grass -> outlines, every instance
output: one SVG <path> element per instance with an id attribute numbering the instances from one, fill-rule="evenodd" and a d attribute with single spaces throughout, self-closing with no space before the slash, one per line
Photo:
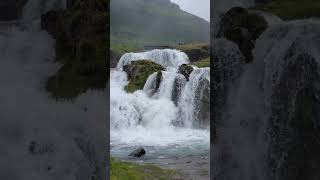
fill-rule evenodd
<path id="1" fill-rule="evenodd" d="M 273 0 L 272 2 L 254 7 L 254 9 L 257 9 L 266 11 L 276 15 L 285 20 L 290 20 L 303 19 L 313 17 L 320 17 L 320 1 L 318 0 Z"/>
<path id="2" fill-rule="evenodd" d="M 197 61 L 191 64 L 192 65 L 194 65 L 200 68 L 209 67 L 210 67 L 210 57 L 204 59 L 203 60 Z"/>
<path id="3" fill-rule="evenodd" d="M 191 43 L 189 44 L 185 44 L 177 46 L 176 49 L 183 51 L 185 51 L 197 49 L 208 49 L 209 47 L 210 46 L 206 43 Z"/>
<path id="4" fill-rule="evenodd" d="M 169 170 L 161 169 L 161 168 L 150 165 L 140 165 L 132 163 L 119 161 L 111 157 L 110 162 L 110 180 L 179 180 L 180 175 L 177 172 L 173 170 Z"/>

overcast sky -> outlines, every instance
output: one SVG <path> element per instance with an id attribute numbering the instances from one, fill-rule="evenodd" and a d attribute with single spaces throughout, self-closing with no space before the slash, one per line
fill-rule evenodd
<path id="1" fill-rule="evenodd" d="M 190 13 L 194 14 L 207 20 L 208 21 L 210 21 L 210 0 L 170 0 L 173 2 L 179 5 L 180 5 L 181 9 L 182 9 Z"/>

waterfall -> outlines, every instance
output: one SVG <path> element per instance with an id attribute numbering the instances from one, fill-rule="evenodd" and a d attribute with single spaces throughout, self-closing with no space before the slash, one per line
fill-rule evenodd
<path id="1" fill-rule="evenodd" d="M 169 67 L 177 67 L 183 64 L 185 64 L 189 63 L 189 61 L 187 55 L 181 51 L 169 49 L 161 50 L 157 50 L 157 49 L 152 51 L 137 53 L 127 53 L 121 57 L 117 66 L 117 68 L 121 68 L 125 65 L 130 64 L 131 61 L 141 60 L 146 59 L 150 60 L 156 63 L 161 65 L 166 68 Z"/>
<path id="2" fill-rule="evenodd" d="M 201 83 L 204 81 L 209 81 L 210 68 L 198 68 L 194 67 L 194 71 L 190 75 L 190 80 L 186 83 L 186 78 L 181 74 L 178 73 L 178 67 L 189 62 L 187 55 L 177 50 L 166 49 L 164 50 L 155 50 L 139 53 L 128 53 L 122 56 L 116 68 L 111 70 L 110 82 L 111 88 L 110 99 L 111 111 L 111 144 L 115 149 L 124 144 L 131 146 L 143 145 L 165 147 L 176 144 L 176 147 L 182 146 L 186 148 L 188 143 L 201 141 L 205 147 L 209 139 L 207 130 L 197 129 L 200 126 L 193 126 L 195 121 L 199 121 L 197 117 L 198 107 L 196 107 L 202 97 L 203 89 L 210 87 Z M 132 61 L 142 60 L 148 59 L 165 67 L 166 71 L 161 71 L 161 80 L 159 83 L 158 72 L 151 74 L 148 78 L 144 86 L 143 90 L 139 90 L 133 93 L 129 93 L 125 92 L 124 88 L 128 83 L 126 74 L 121 67 L 128 64 Z M 209 92 L 205 92 L 208 98 Z M 192 114 L 188 116 L 184 113 Z M 205 128 L 208 129 L 209 125 Z"/>
<path id="3" fill-rule="evenodd" d="M 203 101 L 205 88 L 211 89 L 210 88 L 210 68 L 196 68 L 190 75 L 189 79 L 181 93 L 181 97 L 178 100 L 178 105 L 180 109 L 179 118 L 180 116 L 180 122 L 183 121 L 183 122 L 186 126 L 190 127 L 194 126 L 194 122 L 198 122 L 202 120 L 200 119 L 199 119 L 198 115 L 202 107 L 200 104 Z M 207 93 L 206 91 L 207 95 L 205 98 L 208 98 L 208 91 Z M 206 84 L 202 83 L 206 82 Z M 207 108 L 208 112 L 209 108 Z"/>
<path id="4" fill-rule="evenodd" d="M 0 154 L 1 163 L 0 176 L 6 179 L 69 179 L 75 177 L 89 177 L 94 176 L 103 179 L 97 170 L 102 167 L 105 155 L 106 128 L 98 125 L 105 123 L 106 111 L 105 113 L 106 101 L 105 92 L 93 91 L 85 93 L 77 98 L 72 102 L 60 102 L 50 98 L 48 92 L 44 89 L 47 78 L 55 74 L 59 67 L 55 60 L 54 40 L 46 32 L 39 29 L 40 12 L 45 12 L 39 5 L 45 3 L 45 11 L 59 7 L 53 3 L 60 1 L 48 0 L 39 1 L 35 0 L 30 0 L 24 9 L 23 18 L 28 28 L 22 27 L 22 24 L 10 24 L 10 28 L 0 28 L 0 80 L 1 84 L 0 93 L 0 119 L 1 123 L 0 132 L 0 144 L 3 148 Z M 36 24 L 28 20 L 37 19 Z M 19 162 L 19 165 L 12 163 L 7 162 Z M 33 153 L 30 148 L 34 149 Z"/>
<path id="5" fill-rule="evenodd" d="M 310 179 L 319 179 L 320 173 L 314 169 L 320 167 L 320 157 L 318 153 L 320 147 L 319 143 L 315 143 L 312 139 L 319 139 L 319 115 L 318 110 L 320 106 L 319 98 L 319 82 L 320 26 L 319 20 L 308 19 L 278 23 L 271 26 L 257 39 L 253 53 L 255 58 L 251 64 L 227 65 L 228 61 L 236 62 L 235 56 L 226 56 L 233 52 L 223 52 L 216 47 L 214 52 L 223 53 L 228 59 L 219 58 L 226 67 L 222 66 L 214 70 L 230 75 L 219 78 L 224 85 L 225 94 L 220 95 L 228 101 L 222 107 L 218 107 L 222 114 L 216 126 L 217 132 L 214 147 L 213 162 L 215 166 L 213 178 L 233 180 L 238 179 L 256 179 L 260 180 L 275 179 L 281 180 L 305 178 Z M 232 75 L 227 68 L 234 69 Z M 307 148 L 308 153 L 304 153 Z"/>

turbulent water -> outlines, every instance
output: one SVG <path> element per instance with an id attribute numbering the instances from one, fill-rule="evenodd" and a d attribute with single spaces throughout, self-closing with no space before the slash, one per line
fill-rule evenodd
<path id="1" fill-rule="evenodd" d="M 105 113 L 106 103 L 105 92 L 99 92 L 93 91 L 85 93 L 72 102 L 58 102 L 50 97 L 44 88 L 47 78 L 55 73 L 59 67 L 55 60 L 54 40 L 44 31 L 40 30 L 40 14 L 50 9 L 63 8 L 63 4 L 59 7 L 54 0 L 29 0 L 24 9 L 23 16 L 19 23 L 1 23 L 0 32 L 0 80 L 1 84 L 0 95 L 0 119 L 1 123 L 0 132 L 0 142 L 1 148 L 0 152 L 1 162 L 0 179 L 23 179 L 27 180 L 42 179 L 66 179 L 70 180 L 89 179 L 93 173 L 102 178 L 102 163 L 105 153 L 105 135 L 106 129 L 99 124 L 105 124 Z"/>
<path id="2" fill-rule="evenodd" d="M 209 81 L 209 76 L 210 72 L 209 68 L 195 68 L 187 82 L 185 77 L 178 73 L 178 66 L 182 64 L 188 63 L 188 57 L 180 51 L 167 49 L 168 50 L 157 50 L 141 53 L 129 53 L 122 56 L 116 69 L 111 70 L 111 75 L 110 86 L 111 90 L 110 95 L 111 99 L 110 103 L 111 109 L 111 152 L 113 156 L 125 157 L 133 150 L 138 147 L 145 147 L 149 158 L 177 156 L 183 156 L 206 153 L 209 149 L 209 143 L 210 139 L 208 129 L 198 129 L 194 128 L 193 124 L 197 119 L 196 115 L 197 109 L 195 101 L 201 97 L 199 82 L 205 80 Z M 166 71 L 162 71 L 162 78 L 160 86 L 156 93 L 151 93 L 155 86 L 157 73 L 150 75 L 144 86 L 143 90 L 139 90 L 131 94 L 124 91 L 124 87 L 128 84 L 127 75 L 122 69 L 122 66 L 138 59 L 150 59 L 159 64 L 166 67 Z M 178 95 L 173 95 L 174 88 L 179 86 Z"/>
<path id="3" fill-rule="evenodd" d="M 223 91 L 216 99 L 218 100 L 226 98 L 226 102 L 220 110 L 222 115 L 216 118 L 218 131 L 216 136 L 213 153 L 214 161 L 213 179 L 221 180 L 253 179 L 262 180 L 275 179 L 279 180 L 296 179 L 319 179 L 320 156 L 318 154 L 320 146 L 318 139 L 319 135 L 319 88 L 320 20 L 303 20 L 283 22 L 272 25 L 258 38 L 253 51 L 254 59 L 251 64 L 238 63 L 243 62 L 242 58 L 233 53 L 237 50 L 227 51 L 218 48 L 231 46 L 227 40 L 217 40 L 213 45 L 216 54 L 224 54 L 218 57 L 219 61 L 224 61 L 223 65 L 215 70 L 221 72 Z M 236 65 L 228 64 L 229 62 L 237 63 Z"/>

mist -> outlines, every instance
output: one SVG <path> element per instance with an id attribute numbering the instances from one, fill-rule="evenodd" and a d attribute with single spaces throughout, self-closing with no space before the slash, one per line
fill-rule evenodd
<path id="1" fill-rule="evenodd" d="M 200 17 L 210 22 L 210 0 L 202 0 L 198 1 L 190 0 L 171 0 L 171 2 L 173 2 L 179 5 L 181 9 L 182 9 L 190 13 Z"/>

